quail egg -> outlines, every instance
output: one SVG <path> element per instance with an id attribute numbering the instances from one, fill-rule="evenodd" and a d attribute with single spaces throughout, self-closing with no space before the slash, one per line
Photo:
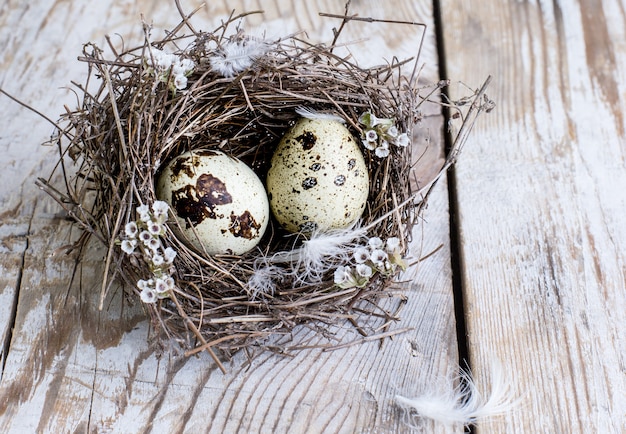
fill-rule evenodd
<path id="1" fill-rule="evenodd" d="M 363 156 L 356 139 L 342 123 L 335 120 L 301 118 L 288 130 L 280 141 L 272 157 L 266 180 L 270 208 L 277 221 L 289 232 L 310 232 L 316 229 L 336 229 L 349 227 L 361 216 L 365 208 L 369 192 L 369 175 Z"/>
<path id="2" fill-rule="evenodd" d="M 161 172 L 156 184 L 156 194 L 159 199 L 169 203 L 175 214 L 178 221 L 178 225 L 171 225 L 176 234 L 198 251 L 210 254 L 232 254 L 239 255 L 249 251 L 259 243 L 267 227 L 269 220 L 269 204 L 263 184 L 251 168 L 241 161 L 222 152 L 213 150 L 195 150 L 180 155 L 173 159 Z"/>

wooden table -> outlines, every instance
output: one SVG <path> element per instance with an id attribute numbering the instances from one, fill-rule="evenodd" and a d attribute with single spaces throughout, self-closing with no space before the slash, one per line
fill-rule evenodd
<path id="1" fill-rule="evenodd" d="M 480 118 L 452 175 L 438 183 L 419 229 L 423 252 L 441 249 L 408 272 L 407 303 L 397 326 L 412 329 L 382 343 L 370 342 L 334 351 L 309 350 L 288 358 L 264 353 L 250 361 L 239 353 L 222 374 L 207 355 L 185 358 L 173 353 L 158 360 L 147 342 L 150 330 L 140 307 L 122 304 L 119 294 L 110 296 L 103 311 L 97 310 L 102 249 L 93 248 L 78 285 L 66 289 L 74 258 L 54 253 L 67 242 L 71 230 L 55 203 L 33 185 L 36 177 L 50 173 L 56 150 L 39 145 L 53 132 L 50 124 L 0 94 L 0 335 L 1 339 L 0 432 L 225 432 L 275 433 L 290 432 L 463 432 L 463 428 L 419 419 L 414 431 L 407 425 L 394 396 L 418 396 L 466 363 L 471 366 L 478 389 L 488 394 L 494 361 L 498 361 L 520 402 L 514 411 L 476 424 L 479 433 L 626 433 L 626 2 L 617 0 L 536 2 L 441 0 L 437 2 L 353 0 L 352 10 L 363 16 L 420 21 L 428 25 L 423 53 L 424 79 L 434 81 L 444 75 L 452 80 L 451 96 L 462 90 L 459 80 L 474 88 L 493 75 L 489 96 L 497 102 L 497 110 Z M 172 28 L 179 20 L 174 3 L 164 0 L 40 1 L 9 1 L 0 6 L 0 87 L 54 119 L 77 100 L 63 87 L 85 78 L 85 66 L 75 60 L 84 42 L 93 41 L 104 47 L 104 34 L 136 41 L 141 39 L 140 13 L 158 29 Z M 205 30 L 232 10 L 266 9 L 267 18 L 250 17 L 248 27 L 264 25 L 274 35 L 305 29 L 313 39 L 328 35 L 337 23 L 318 17 L 318 12 L 343 13 L 343 5 L 334 1 L 229 1 L 204 6 L 194 19 Z M 413 31 L 386 31 L 386 49 L 401 56 Z M 304 328 L 297 333 L 314 343 L 321 338 Z M 440 115 L 432 117 L 435 133 L 446 123 Z M 186 1 L 181 5 L 190 11 L 199 3 Z"/>

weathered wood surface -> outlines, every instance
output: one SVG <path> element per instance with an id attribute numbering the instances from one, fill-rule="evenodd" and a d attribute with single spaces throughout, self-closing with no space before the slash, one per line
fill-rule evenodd
<path id="1" fill-rule="evenodd" d="M 480 389 L 487 390 L 492 360 L 497 359 L 516 380 L 515 390 L 523 398 L 518 409 L 507 416 L 478 424 L 477 431 L 499 433 L 626 432 L 626 225 L 626 169 L 626 44 L 626 6 L 623 1 L 515 2 L 440 0 L 447 77 L 475 86 L 490 73 L 494 78 L 488 94 L 499 104 L 493 113 L 480 119 L 455 171 L 455 220 L 458 226 L 470 361 Z M 38 145 L 51 131 L 51 126 L 2 97 L 0 124 L 0 335 L 2 339 L 2 379 L 0 385 L 0 432 L 408 432 L 393 398 L 395 394 L 417 395 L 458 364 L 452 303 L 446 184 L 440 183 L 427 211 L 423 251 L 445 246 L 417 268 L 399 326 L 415 329 L 383 344 L 372 342 L 332 352 L 306 351 L 288 359 L 266 353 L 248 362 L 242 354 L 234 359 L 226 376 L 218 372 L 207 355 L 189 359 L 173 356 L 157 360 L 146 341 L 150 331 L 139 306 L 123 306 L 118 296 L 109 298 L 107 311 L 97 311 L 100 250 L 94 250 L 83 270 L 82 287 L 65 290 L 73 259 L 52 253 L 68 241 L 70 227 L 57 216 L 58 207 L 34 188 L 34 177 L 49 172 L 55 151 Z M 71 93 L 58 89 L 84 76 L 84 67 L 74 59 L 85 41 L 103 42 L 105 33 L 141 37 L 140 12 L 158 28 L 170 27 L 178 21 L 172 2 L 111 0 L 100 2 L 6 2 L 0 9 L 0 86 L 55 119 L 63 104 L 74 105 Z M 268 31 L 279 34 L 306 28 L 312 37 L 329 33 L 333 24 L 319 24 L 318 11 L 341 13 L 343 5 L 333 2 L 248 2 L 244 0 L 207 5 L 195 19 L 207 24 L 230 10 L 266 9 L 275 19 L 267 22 Z M 408 1 L 368 2 L 353 0 L 353 7 L 363 15 L 431 22 L 431 7 Z M 436 47 L 431 33 L 423 52 L 427 79 L 437 79 Z M 391 32 L 385 36 L 393 54 L 398 50 L 407 34 Z M 444 427 L 420 421 L 422 432 L 445 432 Z M 319 342 L 318 336 L 301 329 L 299 337 Z"/>
<path id="2" fill-rule="evenodd" d="M 470 359 L 479 382 L 484 384 L 492 359 L 499 359 L 517 378 L 517 391 L 523 399 L 519 410 L 488 424 L 479 425 L 479 432 L 510 433 L 626 433 L 626 152 L 626 3 L 622 1 L 537 1 L 515 2 L 442 0 L 441 7 L 448 76 L 474 84 L 488 73 L 495 76 L 489 94 L 499 105 L 493 114 L 481 119 L 456 170 L 456 188 Z"/>
<path id="3" fill-rule="evenodd" d="M 413 329 L 384 343 L 372 342 L 330 352 L 310 349 L 289 358 L 265 353 L 249 361 L 240 353 L 227 367 L 230 373 L 223 375 L 206 354 L 187 359 L 174 353 L 159 360 L 146 342 L 151 333 L 140 306 L 125 306 L 119 294 L 109 297 L 105 311 L 97 311 L 103 250 L 94 246 L 80 272 L 80 284 L 66 289 L 74 258 L 54 253 L 73 236 L 69 224 L 59 217 L 59 207 L 35 188 L 34 179 L 49 172 L 55 160 L 55 150 L 39 145 L 53 130 L 45 121 L 2 97 L 0 125 L 0 211 L 0 331 L 2 339 L 2 377 L 0 385 L 0 432 L 40 432 L 381 432 L 409 432 L 401 411 L 394 404 L 394 394 L 416 395 L 458 367 L 452 295 L 446 183 L 441 181 L 425 215 L 427 225 L 416 230 L 417 239 L 423 238 L 422 253 L 444 245 L 436 254 L 410 271 L 406 303 L 399 326 Z M 86 67 L 75 60 L 84 42 L 93 41 L 104 47 L 104 35 L 119 33 L 127 43 L 142 37 L 140 13 L 158 29 L 170 28 L 179 22 L 173 1 L 105 1 L 5 2 L 0 10 L 0 86 L 55 120 L 64 105 L 75 106 L 74 94 L 59 88 L 84 79 Z M 339 23 L 320 19 L 317 12 L 343 13 L 342 3 L 328 0 L 305 2 L 212 2 L 194 17 L 199 28 L 211 28 L 232 9 L 243 11 L 265 9 L 269 18 L 263 23 L 253 15 L 250 26 L 264 24 L 271 35 L 306 29 L 311 37 L 330 39 L 331 29 Z M 353 10 L 365 16 L 433 22 L 431 5 L 406 2 L 353 1 Z M 376 58 L 388 53 L 405 56 L 420 33 L 412 29 L 405 31 L 386 31 L 384 44 L 376 45 L 369 54 Z M 431 26 L 422 56 L 426 80 L 437 80 L 436 46 Z M 309 339 L 314 346 L 321 338 L 304 328 L 298 332 L 298 340 Z M 443 432 L 445 428 L 423 420 L 418 427 L 427 432 Z M 443 122 L 441 118 L 429 119 L 435 144 Z M 337 335 L 345 340 L 356 338 L 348 328 Z M 192 2 L 181 2 L 189 11 L 197 5 Z"/>

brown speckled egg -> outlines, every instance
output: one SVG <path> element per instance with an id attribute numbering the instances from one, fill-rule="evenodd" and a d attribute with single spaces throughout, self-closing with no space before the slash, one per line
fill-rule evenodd
<path id="1" fill-rule="evenodd" d="M 208 150 L 198 150 L 185 153 L 175 158 L 162 170 L 156 185 L 156 194 L 158 198 L 169 203 L 177 218 L 179 229 L 172 225 L 172 229 L 198 251 L 210 254 L 242 254 L 254 248 L 262 238 L 269 221 L 269 205 L 263 184 L 253 171 L 243 162 L 218 151 Z"/>
<path id="2" fill-rule="evenodd" d="M 301 118 L 282 138 L 272 158 L 266 181 L 270 207 L 275 217 L 284 228 L 291 232 L 309 232 L 315 228 L 326 229 L 346 228 L 355 222 L 362 214 L 366 205 L 369 189 L 369 179 L 367 167 L 357 141 L 343 124 L 334 120 Z"/>

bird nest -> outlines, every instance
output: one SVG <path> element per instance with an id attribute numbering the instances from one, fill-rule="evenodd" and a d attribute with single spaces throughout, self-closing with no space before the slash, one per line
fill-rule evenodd
<path id="1" fill-rule="evenodd" d="M 270 337 L 288 336 L 298 324 L 332 324 L 347 320 L 366 336 L 374 329 L 365 325 L 370 318 L 387 323 L 396 316 L 379 306 L 379 301 L 411 259 L 408 249 L 413 229 L 437 178 L 453 163 L 478 113 L 492 107 L 482 88 L 460 101 L 449 102 L 441 91 L 446 82 L 418 86 L 416 58 L 365 68 L 336 53 L 337 39 L 344 26 L 357 18 L 346 15 L 329 44 L 315 44 L 295 35 L 272 41 L 248 36 L 239 26 L 241 16 L 231 16 L 212 32 L 196 32 L 186 18 L 162 40 L 151 40 L 149 26 L 145 26 L 145 43 L 120 53 L 111 47 L 112 59 L 94 44 L 86 44 L 81 58 L 88 66 L 88 81 L 76 88 L 82 102 L 76 110 L 64 113 L 58 128 L 59 163 L 47 179 L 38 179 L 39 186 L 55 198 L 84 233 L 75 244 L 83 248 L 88 239 L 97 238 L 107 249 L 101 296 L 102 300 L 114 282 L 123 282 L 130 300 L 141 300 L 160 335 L 181 343 L 189 355 L 206 349 L 222 367 L 220 360 L 241 348 L 267 347 Z M 257 247 L 244 254 L 209 254 L 191 246 L 179 234 L 175 211 L 158 199 L 154 186 L 164 165 L 186 151 L 219 151 L 243 161 L 264 181 L 280 137 L 301 117 L 342 121 L 360 146 L 370 179 L 365 208 L 359 220 L 347 228 L 317 229 L 290 234 L 273 217 Z M 407 144 L 427 139 L 419 127 L 426 104 L 436 104 L 450 111 L 461 122 L 445 162 L 429 180 L 415 170 L 415 147 Z"/>

